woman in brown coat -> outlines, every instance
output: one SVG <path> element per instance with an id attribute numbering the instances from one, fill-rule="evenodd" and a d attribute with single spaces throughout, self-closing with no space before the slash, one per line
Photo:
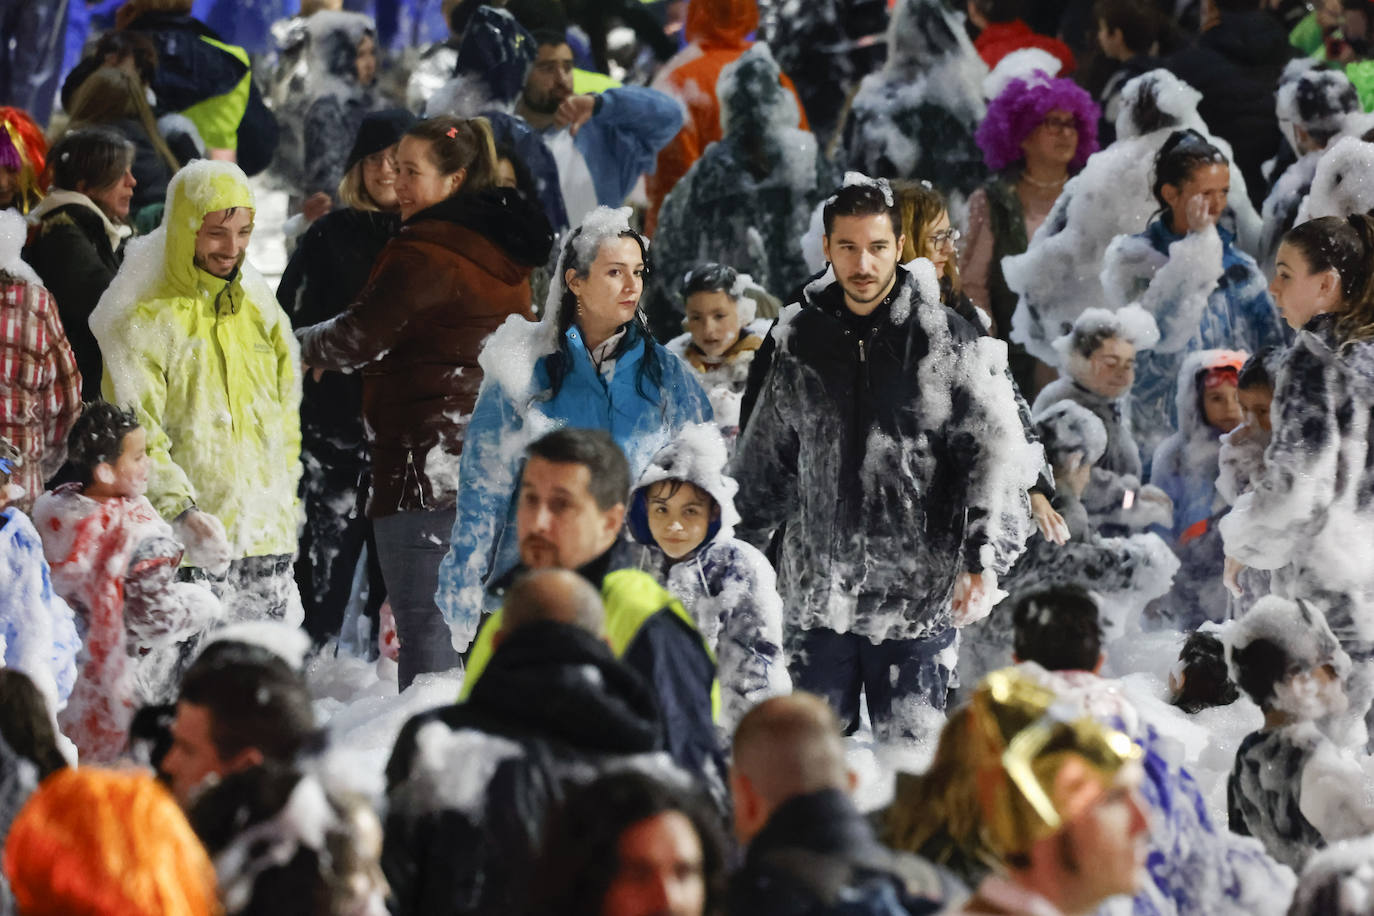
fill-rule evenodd
<path id="1" fill-rule="evenodd" d="M 314 370 L 363 370 L 363 415 L 371 446 L 373 485 L 367 513 L 373 519 L 379 557 L 401 643 L 400 686 L 404 689 L 417 674 L 448 669 L 458 664 L 447 626 L 434 603 L 437 573 L 453 525 L 458 462 L 466 426 L 483 376 L 476 360 L 483 340 L 512 314 L 530 318 L 530 271 L 547 260 L 553 236 L 541 209 L 514 190 L 494 186 L 496 155 L 487 120 L 444 117 L 415 124 L 400 141 L 395 189 L 403 222 L 399 235 L 384 247 L 360 296 L 341 316 L 298 331 L 304 363 Z"/>

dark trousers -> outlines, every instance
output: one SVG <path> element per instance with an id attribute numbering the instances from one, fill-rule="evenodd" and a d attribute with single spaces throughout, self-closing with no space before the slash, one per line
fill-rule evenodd
<path id="1" fill-rule="evenodd" d="M 435 601 L 439 566 L 447 552 L 455 516 L 455 509 L 408 511 L 374 519 L 375 538 L 388 596 L 396 623 L 400 654 L 398 675 L 400 689 L 405 690 L 418 674 L 450 670 L 461 664 L 460 655 L 453 649 L 451 632 Z"/>
<path id="2" fill-rule="evenodd" d="M 305 628 L 317 646 L 339 636 L 352 588 L 355 570 L 365 545 L 367 549 L 367 602 L 362 614 L 375 622 L 386 594 L 371 521 L 359 510 L 360 468 L 348 465 L 330 467 L 310 458 L 303 472 L 302 494 L 305 522 L 295 566 L 295 575 L 305 613 Z"/>
<path id="3" fill-rule="evenodd" d="M 795 690 L 811 692 L 824 698 L 835 710 L 847 734 L 853 734 L 860 727 L 860 694 L 865 696 L 875 737 L 881 740 L 926 739 L 941 727 L 950 677 L 955 664 L 957 631 L 951 628 L 927 638 L 890 640 L 875 644 L 865 636 L 821 628 L 794 633 L 788 641 L 789 669 Z"/>

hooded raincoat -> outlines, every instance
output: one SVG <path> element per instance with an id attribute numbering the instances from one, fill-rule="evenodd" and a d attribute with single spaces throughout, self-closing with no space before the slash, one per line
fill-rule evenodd
<path id="1" fill-rule="evenodd" d="M 292 555 L 296 549 L 300 439 L 300 357 L 286 317 L 265 281 L 245 260 L 228 280 L 212 275 L 194 264 L 195 238 L 207 213 L 256 205 L 244 174 L 233 164 L 202 159 L 179 171 L 169 188 L 166 214 L 159 230 L 130 244 L 123 266 L 91 316 L 91 326 L 105 361 L 103 391 L 108 402 L 134 407 L 147 434 L 151 471 L 147 497 L 168 522 L 194 506 L 222 521 L 233 557 Z"/>
<path id="2" fill-rule="evenodd" d="M 726 447 L 718 431 L 713 426 L 699 425 L 685 428 L 678 438 L 658 452 L 638 481 L 630 501 L 627 520 L 628 530 L 641 547 L 640 567 L 654 574 L 695 619 L 698 630 L 714 651 L 722 694 L 722 726 L 728 734 L 748 710 L 766 698 L 791 692 L 791 684 L 782 653 L 782 605 L 773 568 L 761 551 L 733 537 L 733 525 L 739 520 L 732 501 L 738 485 L 725 473 Z M 671 560 L 658 546 L 649 527 L 648 490 L 660 481 L 684 481 L 709 494 L 719 511 L 701 544 L 681 559 Z"/>
<path id="3" fill-rule="evenodd" d="M 15 668 L 29 676 L 55 710 L 63 706 L 74 688 L 77 672 L 77 656 L 83 646 L 77 634 L 72 610 L 53 589 L 40 538 L 30 519 L 15 507 L 0 510 L 0 667 Z"/>

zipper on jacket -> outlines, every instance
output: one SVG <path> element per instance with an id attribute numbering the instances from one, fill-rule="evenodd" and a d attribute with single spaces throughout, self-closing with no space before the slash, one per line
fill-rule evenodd
<path id="1" fill-rule="evenodd" d="M 859 360 L 861 364 L 866 362 L 866 343 L 863 338 L 859 338 L 858 344 L 859 354 Z"/>
<path id="2" fill-rule="evenodd" d="M 427 506 L 424 493 L 422 481 L 413 459 L 413 449 L 407 449 L 406 458 L 406 471 L 400 500 L 397 507 L 399 511 L 404 500 L 404 490 L 405 484 L 414 479 L 419 497 L 419 507 L 421 511 L 427 510 Z"/>

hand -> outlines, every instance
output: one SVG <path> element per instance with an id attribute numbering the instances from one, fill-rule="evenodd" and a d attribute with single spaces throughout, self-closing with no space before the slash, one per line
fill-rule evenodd
<path id="1" fill-rule="evenodd" d="M 986 617 L 991 612 L 993 605 L 1006 594 L 998 591 L 996 574 L 986 571 L 980 574 L 960 573 L 955 581 L 951 605 L 952 622 L 955 627 L 962 628 Z"/>
<path id="2" fill-rule="evenodd" d="M 1057 545 L 1064 545 L 1070 538 L 1070 533 L 1061 515 L 1053 509 L 1048 499 L 1042 494 L 1034 491 L 1030 496 L 1032 515 L 1041 534 L 1048 541 Z"/>
<path id="3" fill-rule="evenodd" d="M 1239 583 L 1238 578 L 1241 572 L 1246 568 L 1244 564 L 1230 556 L 1225 556 L 1223 582 L 1230 593 L 1237 598 L 1242 598 L 1243 590 Z"/>
<path id="4" fill-rule="evenodd" d="M 221 522 L 214 516 L 193 507 L 177 519 L 173 531 L 185 547 L 185 558 L 189 564 L 206 569 L 215 575 L 221 575 L 230 565 L 232 557 L 225 530 Z"/>
<path id="5" fill-rule="evenodd" d="M 322 192 L 317 192 L 305 200 L 302 205 L 302 214 L 307 222 L 312 223 L 332 210 L 332 200 L 329 194 Z"/>
<path id="6" fill-rule="evenodd" d="M 572 95 L 562 102 L 554 115 L 554 122 L 557 127 L 570 126 L 570 132 L 574 137 L 585 122 L 591 118 L 595 108 L 596 100 L 596 94 Z"/>
<path id="7" fill-rule="evenodd" d="M 1185 204 L 1185 213 L 1188 229 L 1190 233 L 1205 231 L 1216 223 L 1217 217 L 1211 214 L 1208 202 L 1200 193 L 1189 198 Z"/>
<path id="8" fill-rule="evenodd" d="M 1139 501 L 1151 503 L 1165 510 L 1172 516 L 1174 506 L 1171 497 L 1157 486 L 1146 484 L 1138 491 L 1137 496 Z"/>

